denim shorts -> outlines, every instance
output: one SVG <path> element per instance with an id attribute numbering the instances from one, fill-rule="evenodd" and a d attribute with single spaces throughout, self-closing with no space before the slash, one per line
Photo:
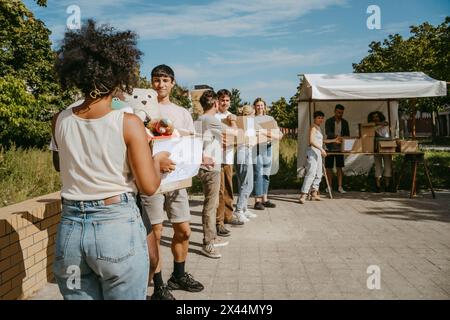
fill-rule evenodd
<path id="1" fill-rule="evenodd" d="M 146 232 L 136 202 L 135 196 L 130 193 L 120 194 L 122 202 L 106 206 L 102 200 L 96 201 L 75 201 L 62 199 L 63 207 L 61 219 L 58 228 L 55 249 L 55 259 L 53 270 L 61 293 L 66 300 L 96 300 L 109 299 L 132 300 L 145 300 L 146 298 L 149 270 L 149 261 L 146 238 Z"/>

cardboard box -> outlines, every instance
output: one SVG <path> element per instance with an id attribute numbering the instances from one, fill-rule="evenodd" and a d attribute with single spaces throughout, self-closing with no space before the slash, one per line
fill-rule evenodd
<path id="1" fill-rule="evenodd" d="M 381 153 L 391 153 L 396 152 L 396 149 L 397 145 L 396 141 L 390 140 L 392 141 L 387 140 L 385 141 L 381 140 L 383 141 L 378 141 L 378 152 Z"/>
<path id="2" fill-rule="evenodd" d="M 362 152 L 365 153 L 373 153 L 375 148 L 375 137 L 363 137 L 361 138 L 362 146 Z"/>
<path id="3" fill-rule="evenodd" d="M 157 194 L 174 191 L 177 190 L 188 188 L 192 186 L 192 178 L 187 178 L 189 179 L 182 180 L 164 185 L 159 187 L 155 194 Z"/>
<path id="4" fill-rule="evenodd" d="M 359 138 L 349 137 L 345 137 L 342 139 L 341 148 L 341 152 L 362 152 L 363 148 L 362 147 L 362 140 Z"/>
<path id="5" fill-rule="evenodd" d="M 174 172 L 161 174 L 161 185 L 155 194 L 168 192 L 186 188 L 192 186 L 192 177 L 198 174 L 202 158 L 203 143 L 202 138 L 196 135 L 182 134 L 178 136 L 157 137 L 151 141 L 153 155 L 162 151 L 167 151 L 171 153 L 170 157 L 176 164 L 176 168 Z"/>
<path id="6" fill-rule="evenodd" d="M 368 137 L 375 137 L 375 124 L 373 123 L 361 123 L 363 124 L 359 124 L 359 135 L 361 138 Z"/>
<path id="7" fill-rule="evenodd" d="M 399 152 L 406 153 L 417 152 L 418 150 L 418 141 L 412 140 L 397 140 L 397 151 Z"/>

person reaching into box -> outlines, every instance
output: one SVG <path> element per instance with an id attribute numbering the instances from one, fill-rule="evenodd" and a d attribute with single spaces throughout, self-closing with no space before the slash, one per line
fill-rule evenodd
<path id="1" fill-rule="evenodd" d="M 382 176 L 384 177 L 385 187 L 385 191 L 391 191 L 390 181 L 392 176 L 392 155 L 387 154 L 383 155 L 374 155 L 375 169 L 376 193 L 381 193 L 381 182 Z M 373 111 L 368 116 L 368 123 L 375 123 L 375 136 L 379 138 L 389 138 L 390 134 L 389 123 L 385 119 L 385 117 L 382 112 L 378 111 Z"/>
<path id="2" fill-rule="evenodd" d="M 52 121 L 52 138 L 54 146 L 54 165 L 56 170 L 60 171 L 62 186 L 61 192 L 62 210 L 55 246 L 55 259 L 53 270 L 60 290 L 65 300 L 93 300 L 114 299 L 126 300 L 146 300 L 149 261 L 145 230 L 136 201 L 137 191 L 150 195 L 156 191 L 160 184 L 159 164 L 168 158 L 168 154 L 159 153 L 152 158 L 143 122 L 136 116 L 114 109 L 113 97 L 121 90 L 130 93 L 139 80 L 136 76 L 141 53 L 136 46 L 136 34 L 130 31 L 120 32 L 107 26 L 98 27 L 93 20 L 89 20 L 80 30 L 70 30 L 65 33 L 55 66 L 62 88 L 78 88 L 84 95 L 84 101 L 55 115 Z M 72 283 L 71 279 L 77 272 L 80 282 Z"/>
<path id="3" fill-rule="evenodd" d="M 307 150 L 307 172 L 304 179 L 299 200 L 301 204 L 305 203 L 308 194 L 311 192 L 312 200 L 321 200 L 318 192 L 323 173 L 322 166 L 322 158 L 328 155 L 323 147 L 323 143 L 332 143 L 341 144 L 341 138 L 337 137 L 333 139 L 324 140 L 320 127 L 324 120 L 324 113 L 320 111 L 317 111 L 313 113 L 314 118 L 314 122 L 310 129 L 309 136 L 309 146 Z"/>

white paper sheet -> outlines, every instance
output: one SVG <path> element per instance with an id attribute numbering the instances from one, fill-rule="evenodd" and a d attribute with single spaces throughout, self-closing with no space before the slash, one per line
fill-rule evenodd
<path id="1" fill-rule="evenodd" d="M 197 175 L 202 161 L 202 151 L 203 143 L 201 138 L 192 136 L 186 136 L 163 140 L 155 140 L 153 147 L 153 155 L 154 155 L 162 151 L 170 152 L 170 158 L 176 165 L 176 169 L 170 173 L 163 174 L 161 178 L 161 185 L 164 185 L 190 178 Z"/>

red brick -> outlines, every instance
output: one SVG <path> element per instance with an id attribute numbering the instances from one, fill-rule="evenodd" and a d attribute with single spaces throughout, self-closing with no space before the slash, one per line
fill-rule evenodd
<path id="1" fill-rule="evenodd" d="M 1 273 L 2 282 L 9 280 L 19 275 L 23 275 L 24 278 L 25 276 L 24 268 L 23 264 L 18 264 L 5 271 Z"/>
<path id="2" fill-rule="evenodd" d="M 56 224 L 51 226 L 48 229 L 48 234 L 49 236 L 52 235 L 56 234 L 58 225 Z"/>
<path id="3" fill-rule="evenodd" d="M 23 294 L 21 285 L 18 287 L 14 288 L 1 298 L 4 300 L 14 300 L 21 299 Z"/>
<path id="4" fill-rule="evenodd" d="M 27 256 L 30 257 L 37 253 L 38 252 L 43 248 L 42 243 L 43 242 L 38 242 L 31 246 L 27 249 Z"/>
<path id="5" fill-rule="evenodd" d="M 7 235 L 5 236 L 0 237 L 0 249 L 2 249 L 6 247 L 10 244 L 10 237 Z"/>
<path id="6" fill-rule="evenodd" d="M 24 260 L 24 267 L 25 269 L 29 269 L 31 267 L 35 264 L 35 260 L 34 256 L 32 256 Z"/>
<path id="7" fill-rule="evenodd" d="M 4 220 L 0 220 L 0 237 L 6 235 L 6 221 Z"/>
<path id="8" fill-rule="evenodd" d="M 7 293 L 12 289 L 12 283 L 11 281 L 7 281 L 0 284 L 0 297 L 4 296 Z"/>
<path id="9" fill-rule="evenodd" d="M 18 242 L 15 243 L 10 245 L 4 248 L 0 251 L 0 259 L 4 259 L 13 255 L 17 253 L 21 250 L 20 246 Z"/>
<path id="10" fill-rule="evenodd" d="M 10 257 L 11 261 L 11 265 L 15 265 L 21 263 L 23 263 L 24 259 L 23 260 L 23 255 L 22 251 L 19 251 L 19 252 L 15 254 Z"/>
<path id="11" fill-rule="evenodd" d="M 11 267 L 10 257 L 7 258 L 0 261 L 0 273 L 5 270 L 6 270 Z"/>
<path id="12" fill-rule="evenodd" d="M 20 242 L 20 244 L 22 248 L 22 250 L 31 246 L 35 243 L 34 240 L 33 236 L 29 236 L 31 237 L 22 238 Z"/>
<path id="13" fill-rule="evenodd" d="M 39 242 L 45 239 L 47 239 L 47 232 L 43 231 L 40 232 L 33 235 L 33 239 L 35 243 Z"/>
<path id="14" fill-rule="evenodd" d="M 23 282 L 22 287 L 23 290 L 26 291 L 33 287 L 36 283 L 36 278 L 34 275 Z"/>
<path id="15" fill-rule="evenodd" d="M 38 232 L 39 232 L 39 230 L 36 226 L 32 225 L 31 225 L 26 228 L 26 235 L 27 237 L 31 235 L 33 235 Z"/>

